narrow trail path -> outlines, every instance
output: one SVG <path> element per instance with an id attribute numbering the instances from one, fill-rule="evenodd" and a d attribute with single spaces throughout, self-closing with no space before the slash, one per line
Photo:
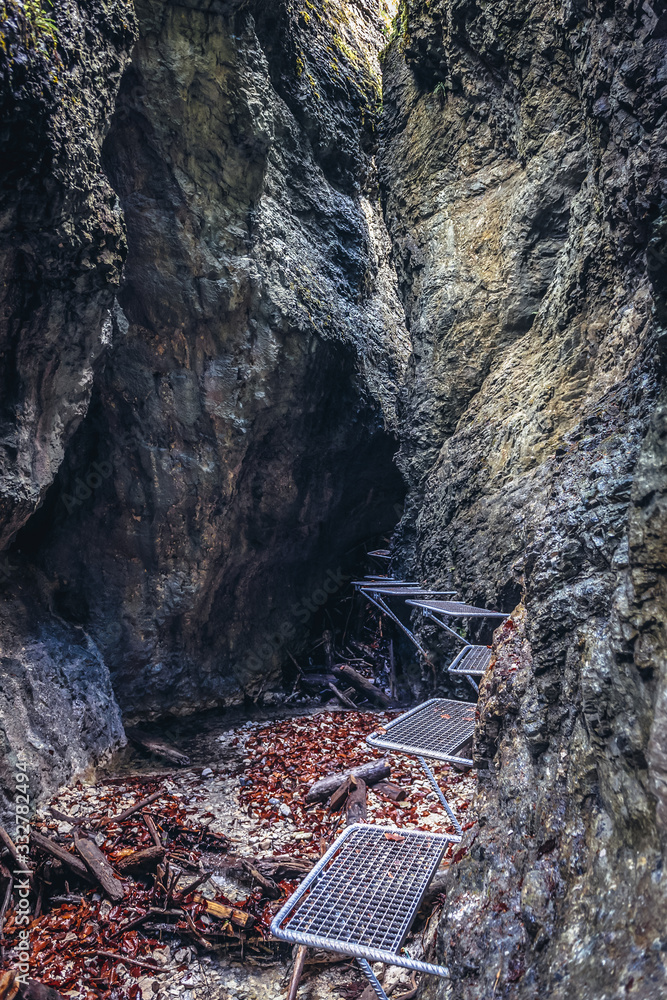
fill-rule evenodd
<path id="1" fill-rule="evenodd" d="M 147 794 L 164 792 L 149 809 L 158 828 L 177 825 L 228 837 L 228 850 L 220 852 L 213 837 L 205 835 L 194 845 L 196 864 L 213 875 L 200 889 L 202 901 L 233 906 L 256 916 L 253 935 L 241 935 L 232 923 L 220 924 L 200 910 L 192 910 L 200 935 L 216 940 L 216 950 L 207 950 L 190 935 L 137 929 L 118 935 L 117 928 L 129 922 L 147 903 L 132 895 L 115 908 L 96 891 L 77 889 L 82 901 L 50 905 L 32 926 L 33 976 L 69 995 L 94 1000 L 103 997 L 115 1000 L 261 1000 L 286 996 L 290 949 L 262 938 L 262 930 L 300 878 L 280 882 L 281 899 L 268 902 L 235 860 L 239 857 L 255 861 L 279 857 L 314 863 L 345 820 L 327 814 L 326 803 L 305 804 L 307 788 L 318 778 L 379 758 L 364 742 L 366 735 L 398 713 L 317 710 L 312 714 L 245 722 L 229 728 L 229 718 L 211 717 L 181 725 L 178 746 L 191 757 L 191 767 L 171 770 L 129 748 L 83 780 L 61 790 L 51 803 L 60 813 L 79 820 L 92 814 L 115 816 Z M 395 803 L 369 788 L 368 822 L 446 831 L 449 824 L 416 760 L 390 753 L 391 780 L 407 789 L 406 801 Z M 356 1000 L 366 982 L 353 961 L 327 965 L 332 957 L 310 954 L 299 996 L 311 1000 Z M 443 764 L 436 773 L 464 827 L 472 825 L 475 778 Z M 114 863 L 128 837 L 135 848 L 150 844 L 140 812 L 120 831 L 114 826 L 96 836 L 100 846 Z M 73 828 L 44 809 L 35 820 L 34 828 L 45 836 L 67 839 Z M 120 952 L 171 970 L 163 975 L 96 955 L 92 940 L 99 950 Z M 409 973 L 395 969 L 387 971 L 385 989 L 396 996 L 411 989 Z M 420 921 L 411 948 L 423 950 L 424 920 Z M 188 884 L 198 874 L 184 867 L 177 886 Z M 111 979 L 111 988 L 100 992 L 101 980 Z"/>

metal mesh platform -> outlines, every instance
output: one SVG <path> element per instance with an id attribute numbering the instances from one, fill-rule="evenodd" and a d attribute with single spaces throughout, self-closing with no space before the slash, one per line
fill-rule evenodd
<path id="1" fill-rule="evenodd" d="M 434 612 L 447 616 L 454 617 L 489 617 L 508 618 L 508 613 L 499 612 L 474 606 L 463 602 L 457 602 L 424 600 L 422 601 L 410 600 L 406 603 Z"/>
<path id="2" fill-rule="evenodd" d="M 278 913 L 271 924 L 271 933 L 280 939 L 313 947 L 320 947 L 355 956 L 435 973 L 442 976 L 447 975 L 446 969 L 417 961 L 399 953 L 430 881 L 436 871 L 451 838 L 446 835 L 361 824 L 355 824 L 344 831 Z"/>
<path id="3" fill-rule="evenodd" d="M 442 761 L 472 765 L 472 760 L 458 756 L 458 752 L 472 737 L 474 732 L 476 704 L 437 698 L 428 701 L 401 716 L 366 738 L 368 744 L 376 748 L 394 750 L 414 755 L 420 755 Z"/>
<path id="4" fill-rule="evenodd" d="M 440 592 L 415 584 L 393 585 L 378 584 L 373 583 L 366 584 L 358 589 L 375 594 L 384 594 L 390 596 L 405 596 L 432 595 L 440 593 L 445 594 L 451 594 L 456 592 Z"/>
<path id="5" fill-rule="evenodd" d="M 457 656 L 448 667 L 448 671 L 453 674 L 480 676 L 484 674 L 492 656 L 492 650 L 488 646 L 480 645 L 467 645 Z"/>

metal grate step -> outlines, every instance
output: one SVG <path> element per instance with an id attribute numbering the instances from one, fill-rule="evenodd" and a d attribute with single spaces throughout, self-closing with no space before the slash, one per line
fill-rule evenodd
<path id="1" fill-rule="evenodd" d="M 448 667 L 448 671 L 453 674 L 462 675 L 482 676 L 485 672 L 492 656 L 492 651 L 490 647 L 483 645 L 467 645 L 457 656 Z"/>
<path id="2" fill-rule="evenodd" d="M 472 760 L 458 756 L 458 752 L 474 735 L 476 704 L 437 698 L 428 701 L 401 716 L 366 738 L 369 745 L 381 749 L 387 749 L 471 766 Z"/>
<path id="3" fill-rule="evenodd" d="M 491 617 L 508 618 L 508 613 L 499 612 L 474 606 L 463 602 L 455 602 L 428 600 L 408 600 L 407 603 L 421 608 L 428 611 L 431 611 L 451 617 Z"/>
<path id="4" fill-rule="evenodd" d="M 344 831 L 278 913 L 271 924 L 271 933 L 280 939 L 312 947 L 320 947 L 363 958 L 446 975 L 447 969 L 412 960 L 400 952 L 425 892 L 451 839 L 447 835 L 361 824 L 355 824 Z"/>

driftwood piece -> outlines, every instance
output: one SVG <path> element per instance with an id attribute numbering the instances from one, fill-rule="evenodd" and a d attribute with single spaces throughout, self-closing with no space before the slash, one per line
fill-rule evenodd
<path id="1" fill-rule="evenodd" d="M 242 863 L 244 871 L 256 882 L 262 887 L 262 897 L 274 900 L 279 898 L 281 894 L 281 890 L 271 878 L 264 875 L 247 859 L 243 859 Z"/>
<path id="2" fill-rule="evenodd" d="M 167 793 L 161 790 L 153 793 L 145 798 L 138 801 L 115 817 L 104 817 L 98 825 L 108 825 L 114 823 L 119 823 L 128 818 L 136 812 L 142 809 Z"/>
<path id="3" fill-rule="evenodd" d="M 372 701 L 384 708 L 388 707 L 391 703 L 391 698 L 388 696 L 375 685 L 352 667 L 347 664 L 340 664 L 335 668 L 334 672 L 337 677 L 349 683 Z"/>
<path id="4" fill-rule="evenodd" d="M 106 895 L 114 902 L 118 902 L 125 897 L 125 888 L 116 876 L 115 872 L 105 856 L 93 840 L 85 838 L 76 838 L 75 843 L 76 849 L 90 872 L 99 883 Z"/>
<path id="5" fill-rule="evenodd" d="M 18 868 L 28 874 L 32 883 L 32 875 L 24 859 L 19 853 L 13 841 L 7 832 L 4 827 L 0 826 L 0 839 L 12 857 L 14 862 Z"/>
<path id="6" fill-rule="evenodd" d="M 245 928 L 252 926 L 256 919 L 252 914 L 229 905 L 223 904 L 204 898 L 200 894 L 196 894 L 194 898 L 198 902 L 203 903 L 206 909 L 207 914 L 221 920 L 229 920 L 238 927 Z"/>
<path id="7" fill-rule="evenodd" d="M 126 734 L 133 744 L 148 752 L 164 758 L 179 766 L 190 766 L 190 758 L 161 737 L 153 736 L 140 729 L 134 727 L 126 730 Z"/>
<path id="8" fill-rule="evenodd" d="M 386 758 L 378 761 L 376 760 L 341 773 L 330 775 L 315 782 L 310 788 L 305 797 L 305 803 L 312 803 L 328 799 L 342 784 L 349 775 L 363 779 L 367 785 L 373 785 L 380 781 L 390 777 L 390 767 Z"/>
<path id="9" fill-rule="evenodd" d="M 119 859 L 115 864 L 116 870 L 122 874 L 134 874 L 154 870 L 158 862 L 164 857 L 166 850 L 163 846 L 155 846 L 136 851 Z"/>
<path id="10" fill-rule="evenodd" d="M 390 781 L 381 781 L 373 786 L 373 791 L 377 794 L 394 802 L 405 801 L 408 797 L 408 790 Z"/>
<path id="11" fill-rule="evenodd" d="M 142 816 L 146 826 L 156 847 L 162 847 L 162 841 L 152 816 L 146 811 L 142 809 Z"/>
<path id="12" fill-rule="evenodd" d="M 363 779 L 358 779 L 356 786 L 348 795 L 346 803 L 346 825 L 349 826 L 355 823 L 361 822 L 365 822 L 367 818 L 367 786 Z"/>
<path id="13" fill-rule="evenodd" d="M 291 977 L 287 1000 L 296 1000 L 299 985 L 303 971 L 307 950 L 305 946 L 300 945 L 297 949 Z"/>
<path id="14" fill-rule="evenodd" d="M 31 842 L 39 849 L 69 867 L 71 871 L 85 880 L 94 884 L 95 880 L 90 874 L 84 863 L 77 857 L 64 848 L 31 829 L 30 836 Z"/>
<path id="15" fill-rule="evenodd" d="M 353 775 L 349 775 L 345 780 L 333 794 L 330 799 L 328 805 L 328 810 L 330 814 L 339 811 L 345 804 L 350 793 L 357 785 L 357 780 Z"/>
<path id="16" fill-rule="evenodd" d="M 333 673 L 322 673 L 312 674 L 302 673 L 299 678 L 299 683 L 308 693 L 317 694 L 326 689 L 330 683 L 335 683 L 336 679 Z"/>
<path id="17" fill-rule="evenodd" d="M 358 706 L 331 681 L 328 686 L 340 701 L 344 705 L 354 710 L 358 710 Z"/>

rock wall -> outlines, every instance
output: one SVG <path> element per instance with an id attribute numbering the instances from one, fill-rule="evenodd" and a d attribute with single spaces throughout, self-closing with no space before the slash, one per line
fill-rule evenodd
<path id="1" fill-rule="evenodd" d="M 64 6 L 30 49 L 25 10 L 16 0 L 16 46 L 42 100 L 54 88 L 43 127 L 57 152 L 45 157 L 29 197 L 18 165 L 7 177 L 7 242 L 15 248 L 23 203 L 35 215 L 31 258 L 7 255 L 9 303 L 31 301 L 7 316 L 3 327 L 26 361 L 22 370 L 8 347 L 2 377 L 14 388 L 25 387 L 26 402 L 6 398 L 6 441 L 15 465 L 6 469 L 6 615 L 18 624 L 4 636 L 7 656 L 25 671 L 24 681 L 7 687 L 7 702 L 29 702 L 37 637 L 64 672 L 52 682 L 77 701 L 82 637 L 127 717 L 180 713 L 256 698 L 279 684 L 287 647 L 298 650 L 323 599 L 340 590 L 368 539 L 393 527 L 405 488 L 395 465 L 396 404 L 410 350 L 380 207 L 375 161 L 385 4 L 328 2 L 325 9 L 282 2 L 136 3 L 137 39 L 127 66 L 127 45 L 135 38 L 134 17 L 124 5 Z M 115 708 L 96 739 L 67 734 L 78 761 L 123 734 Z M 28 161 L 36 137 L 19 91 L 12 142 L 21 163 Z M 114 697 L 96 666 L 89 676 L 91 717 Z M 73 762 L 58 744 L 53 779 L 61 779 Z M 72 663 L 63 665 L 63 635 L 70 636 Z M 37 740 L 53 745 L 47 717 Z M 19 455 L 8 446 L 15 437 L 27 442 Z M 21 737 L 6 723 L 10 746 Z"/>
<path id="2" fill-rule="evenodd" d="M 136 31 L 132 5 L 119 0 L 111 6 L 95 0 L 59 2 L 50 16 L 19 0 L 3 0 L 0 11 L 0 311 L 0 586 L 0 812 L 4 820 L 5 794 L 11 796 L 15 750 L 24 749 L 35 799 L 125 737 L 106 666 L 92 640 L 54 614 L 48 582 L 8 548 L 44 499 L 86 413 L 103 353 L 111 338 L 111 312 L 127 248 L 119 202 L 100 167 L 101 148 Z"/>
<path id="3" fill-rule="evenodd" d="M 466 837 L 470 852 L 454 866 L 442 916 L 438 956 L 452 968 L 451 982 L 430 983 L 427 995 L 456 998 L 520 997 L 657 998 L 666 991 L 667 909 L 663 872 L 665 804 L 665 426 L 660 391 L 663 369 L 665 266 L 665 16 L 650 4 L 493 3 L 480 7 L 465 0 L 416 1 L 403 7 L 384 67 L 384 113 L 379 161 L 384 203 L 413 347 L 402 411 L 401 465 L 410 487 L 396 546 L 396 567 L 457 588 L 466 598 L 519 610 L 499 635 L 496 662 L 481 687 L 475 754 L 480 771 L 479 823 Z"/>

